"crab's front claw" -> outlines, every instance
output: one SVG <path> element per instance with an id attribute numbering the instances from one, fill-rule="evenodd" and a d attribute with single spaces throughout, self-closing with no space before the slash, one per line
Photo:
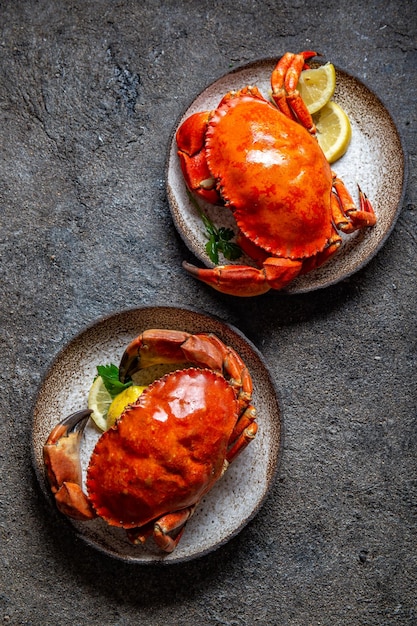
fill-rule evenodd
<path id="1" fill-rule="evenodd" d="M 119 366 L 119 380 L 123 383 L 131 379 L 134 374 L 140 370 L 151 366 L 163 363 L 180 363 L 184 362 L 184 354 L 182 350 L 182 346 L 189 337 L 189 333 L 181 331 L 158 329 L 151 329 L 145 331 L 140 335 L 130 342 L 122 356 Z"/>
<path id="2" fill-rule="evenodd" d="M 301 271 L 302 263 L 296 260 L 268 257 L 263 263 L 262 269 L 244 265 L 231 265 L 217 266 L 211 269 L 201 269 L 187 262 L 183 262 L 183 268 L 196 278 L 223 293 L 236 296 L 247 297 L 262 295 L 271 289 L 280 290 L 290 283 Z"/>
<path id="3" fill-rule="evenodd" d="M 176 138 L 181 169 L 188 188 L 200 197 L 208 202 L 215 204 L 220 203 L 220 197 L 216 189 L 215 181 L 211 174 L 207 163 L 205 151 L 205 137 L 210 114 L 209 110 L 195 113 L 188 117 L 181 125 L 177 131 Z"/>
<path id="4" fill-rule="evenodd" d="M 82 434 L 92 410 L 83 410 L 70 415 L 54 428 L 50 434 L 43 448 L 43 456 L 48 480 L 58 508 L 63 513 L 68 516 L 82 521 L 92 519 L 96 516 L 87 497 L 82 490 L 82 477 L 79 453 Z"/>

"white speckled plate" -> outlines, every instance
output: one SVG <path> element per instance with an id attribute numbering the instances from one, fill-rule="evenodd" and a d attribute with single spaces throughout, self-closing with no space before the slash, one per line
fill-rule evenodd
<path id="1" fill-rule="evenodd" d="M 203 313 L 183 308 L 160 306 L 128 310 L 100 320 L 75 337 L 55 358 L 40 387 L 34 412 L 32 446 L 34 467 L 42 490 L 53 506 L 55 505 L 46 481 L 42 455 L 43 446 L 52 428 L 67 415 L 86 407 L 88 391 L 96 372 L 96 365 L 112 363 L 118 364 L 125 348 L 132 339 L 147 328 L 169 328 L 192 332 L 213 332 L 240 354 L 248 366 L 253 378 L 254 390 L 253 400 L 258 412 L 259 434 L 199 505 L 194 515 L 189 521 L 181 541 L 173 553 L 165 556 L 156 555 L 142 547 L 136 547 L 129 542 L 123 529 L 110 527 L 100 519 L 89 522 L 69 522 L 81 538 L 96 548 L 112 556 L 134 563 L 175 563 L 204 555 L 231 539 L 252 519 L 265 499 L 274 478 L 282 445 L 282 425 L 280 406 L 271 376 L 260 353 L 237 329 Z M 93 424 L 88 422 L 82 446 L 82 463 L 84 475 L 92 448 L 99 435 Z"/>
<path id="2" fill-rule="evenodd" d="M 344 108 L 350 118 L 352 129 L 352 139 L 347 154 L 331 166 L 345 182 L 354 199 L 358 202 L 357 183 L 370 198 L 378 218 L 376 226 L 346 237 L 338 254 L 326 265 L 295 280 L 285 291 L 289 293 L 303 293 L 328 286 L 346 278 L 364 266 L 378 251 L 392 230 L 401 209 L 406 180 L 406 160 L 401 140 L 394 122 L 382 102 L 358 79 L 336 68 L 337 85 L 333 99 Z M 207 267 L 214 267 L 205 251 L 206 238 L 205 231 L 198 213 L 188 197 L 179 164 L 174 132 L 170 146 L 167 161 L 167 194 L 174 222 L 184 242 L 199 260 Z M 191 104 L 178 122 L 177 127 L 193 112 L 215 108 L 224 94 L 247 85 L 257 85 L 267 98 L 270 92 L 270 76 L 277 59 L 263 59 L 249 64 L 229 73 L 207 87 Z M 216 225 L 237 229 L 231 211 L 199 201 L 203 209 Z"/>

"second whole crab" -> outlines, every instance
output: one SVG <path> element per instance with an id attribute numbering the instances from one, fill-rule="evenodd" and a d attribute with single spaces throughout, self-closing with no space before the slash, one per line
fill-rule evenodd
<path id="1" fill-rule="evenodd" d="M 162 552 L 171 553 L 178 545 L 188 520 L 201 500 L 213 487 L 234 460 L 253 440 L 257 432 L 256 411 L 252 403 L 253 382 L 247 367 L 237 352 L 212 333 L 191 334 L 183 331 L 163 329 L 148 329 L 131 342 L 123 354 L 119 368 L 120 381 L 124 382 L 141 369 L 159 364 L 184 365 L 184 369 L 174 369 L 148 386 L 136 402 L 128 406 L 113 426 L 103 433 L 97 442 L 90 459 L 84 487 L 80 461 L 80 448 L 83 431 L 92 411 L 86 409 L 70 415 L 52 429 L 43 448 L 46 475 L 58 509 L 68 517 L 81 521 L 87 521 L 99 517 L 112 526 L 124 528 L 130 541 L 135 544 L 147 544 L 152 540 Z"/>
<path id="2" fill-rule="evenodd" d="M 226 93 L 215 110 L 196 112 L 185 119 L 177 131 L 176 138 L 181 168 L 188 190 L 210 204 L 223 205 L 232 211 L 239 230 L 237 240 L 242 250 L 254 261 L 254 265 L 224 265 L 202 270 L 185 261 L 183 267 L 197 278 L 221 292 L 238 296 L 257 296 L 272 289 L 281 290 L 297 277 L 323 265 L 338 251 L 342 242 L 340 232 L 347 234 L 376 224 L 376 216 L 368 197 L 359 189 L 359 209 L 343 182 L 330 167 L 317 141 L 314 122 L 296 87 L 302 70 L 308 68 L 307 61 L 318 54 L 313 51 L 305 51 L 298 54 L 287 52 L 278 62 L 271 76 L 272 97 L 274 104 L 266 100 L 257 87 L 247 86 L 236 92 Z"/>

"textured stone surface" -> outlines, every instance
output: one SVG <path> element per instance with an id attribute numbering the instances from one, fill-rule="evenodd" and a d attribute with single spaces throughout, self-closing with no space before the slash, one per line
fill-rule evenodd
<path id="1" fill-rule="evenodd" d="M 119 624 L 332 625 L 411 625 L 417 622 L 415 343 L 416 301 L 416 15 L 414 2 L 339 2 L 222 0 L 175 2 L 17 0 L 0 2 L 1 28 L 0 278 L 2 355 L 0 481 L 0 621 L 20 625 Z M 31 467 L 31 419 L 38 386 L 56 352 L 89 322 L 121 308 L 170 302 L 199 308 L 238 326 L 263 352 L 276 379 L 284 410 L 286 438 L 279 474 L 267 502 L 253 521 L 230 543 L 199 561 L 166 567 L 130 566 L 101 555 L 80 541 L 43 499 Z M 402 212 L 388 243 L 362 271 L 334 287 L 301 297 L 271 294 L 248 301 L 226 297 L 198 285 L 180 269 L 182 258 L 193 260 L 173 227 L 164 188 L 166 150 L 176 119 L 200 90 L 231 68 L 254 59 L 306 48 L 318 49 L 328 59 L 364 80 L 389 105 L 410 156 L 410 175 Z"/>

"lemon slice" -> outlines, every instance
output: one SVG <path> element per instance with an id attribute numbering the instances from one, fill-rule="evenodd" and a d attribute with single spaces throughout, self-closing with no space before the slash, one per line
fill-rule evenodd
<path id="1" fill-rule="evenodd" d="M 108 409 L 107 416 L 107 424 L 106 428 L 110 428 L 120 416 L 128 405 L 134 403 L 145 389 L 145 386 L 134 385 L 129 387 L 128 387 L 116 396 Z"/>
<path id="2" fill-rule="evenodd" d="M 351 138 L 351 127 L 349 119 L 344 110 L 337 104 L 333 101 L 331 101 L 314 115 L 314 120 L 317 130 L 317 140 L 325 155 L 328 162 L 332 163 L 342 157 L 345 153 L 349 145 Z"/>
<path id="3" fill-rule="evenodd" d="M 88 408 L 92 410 L 91 417 L 99 429 L 103 431 L 107 430 L 107 416 L 108 410 L 112 402 L 112 397 L 105 387 L 102 377 L 98 376 L 93 383 L 90 389 L 88 397 Z"/>
<path id="4" fill-rule="evenodd" d="M 334 93 L 336 84 L 336 73 L 334 67 L 330 62 L 315 69 L 308 69 L 301 72 L 297 88 L 301 96 L 305 103 L 310 114 L 314 114 L 329 102 Z"/>

